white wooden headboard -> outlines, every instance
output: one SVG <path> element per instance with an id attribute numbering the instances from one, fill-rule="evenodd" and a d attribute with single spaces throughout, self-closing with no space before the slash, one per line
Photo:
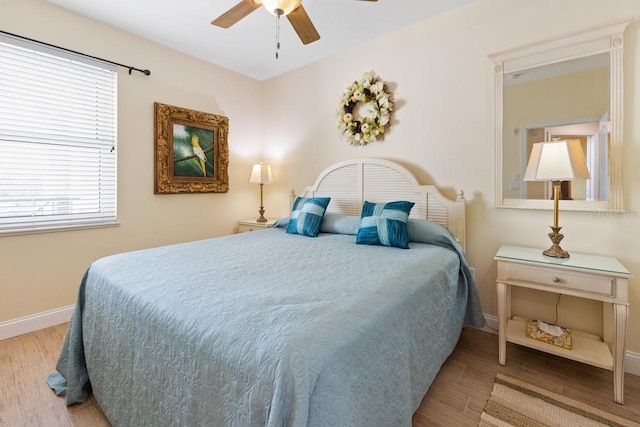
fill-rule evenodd
<path id="1" fill-rule="evenodd" d="M 415 202 L 410 217 L 426 219 L 436 222 L 448 228 L 465 249 L 465 201 L 463 192 L 459 191 L 456 200 L 448 199 L 433 185 L 420 185 L 415 178 L 406 168 L 392 161 L 372 158 L 362 158 L 343 161 L 335 164 L 322 171 L 312 186 L 305 187 L 301 193 L 300 197 L 332 197 L 327 212 L 359 216 L 365 200 L 374 203 L 390 202 L 397 200 L 405 200 Z"/>

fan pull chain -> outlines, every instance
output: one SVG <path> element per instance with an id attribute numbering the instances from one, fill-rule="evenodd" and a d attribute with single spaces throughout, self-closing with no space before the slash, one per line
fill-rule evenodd
<path id="1" fill-rule="evenodd" d="M 282 15 L 282 11 L 278 9 L 276 11 L 281 13 L 277 13 L 276 18 L 277 16 L 276 23 L 276 47 L 275 58 L 277 59 L 279 58 L 280 42 L 280 24 L 279 26 L 280 20 L 280 16 Z"/>

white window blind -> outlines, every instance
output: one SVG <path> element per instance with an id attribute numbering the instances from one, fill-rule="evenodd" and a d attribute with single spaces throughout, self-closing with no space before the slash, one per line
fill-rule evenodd
<path id="1" fill-rule="evenodd" d="M 117 222 L 116 173 L 116 113 L 117 75 L 115 67 L 105 63 L 0 34 L 0 234 L 52 230 L 113 224 Z"/>

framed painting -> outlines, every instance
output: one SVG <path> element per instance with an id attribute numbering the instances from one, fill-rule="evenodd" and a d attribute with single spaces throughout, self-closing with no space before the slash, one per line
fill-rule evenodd
<path id="1" fill-rule="evenodd" d="M 182 108 L 155 102 L 154 107 L 155 155 L 155 179 L 154 194 L 165 194 L 209 192 L 229 192 L 228 166 L 229 160 L 227 136 L 228 132 L 228 118 L 226 117 Z"/>

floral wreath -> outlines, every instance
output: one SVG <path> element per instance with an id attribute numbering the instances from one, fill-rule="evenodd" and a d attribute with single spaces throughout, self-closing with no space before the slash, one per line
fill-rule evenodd
<path id="1" fill-rule="evenodd" d="M 384 134 L 390 127 L 391 112 L 393 108 L 393 103 L 391 99 L 391 95 L 387 90 L 387 85 L 376 76 L 372 70 L 364 73 L 361 79 L 347 86 L 340 102 L 340 107 L 337 112 L 338 120 L 338 128 L 344 137 L 348 139 L 351 145 L 361 146 L 384 139 Z M 358 103 L 364 103 L 369 107 L 372 117 L 356 117 L 353 112 Z"/>

